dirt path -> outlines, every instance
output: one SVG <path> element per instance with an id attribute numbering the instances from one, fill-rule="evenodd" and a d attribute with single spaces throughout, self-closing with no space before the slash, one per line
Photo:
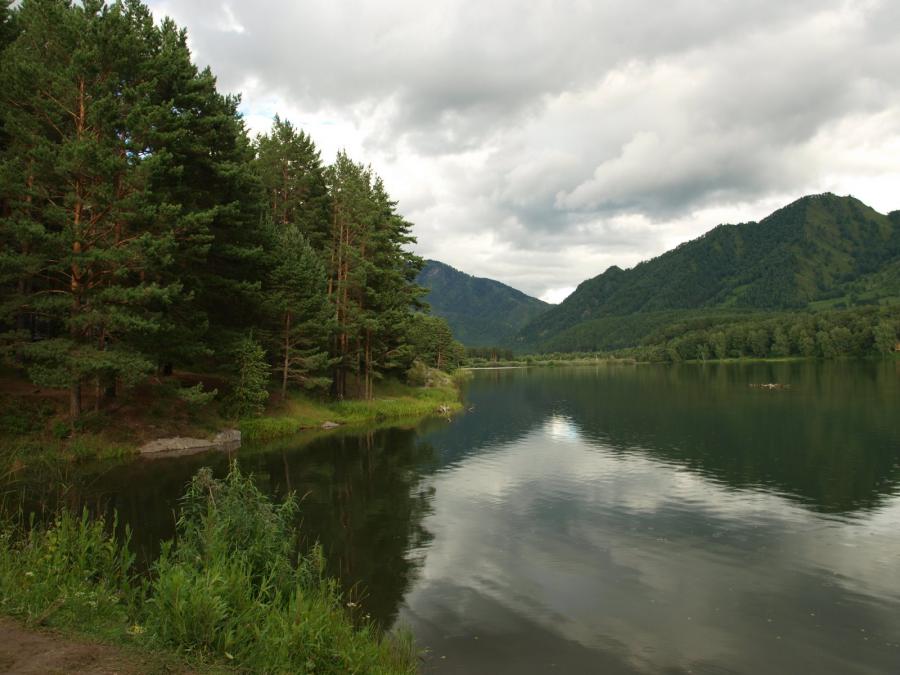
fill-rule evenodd
<path id="1" fill-rule="evenodd" d="M 30 630 L 9 619 L 0 619 L 0 672 L 18 675 L 67 675 L 72 674 L 95 675 L 134 675 L 152 673 L 188 673 L 189 671 L 140 656 L 109 646 L 67 638 L 51 632 Z"/>

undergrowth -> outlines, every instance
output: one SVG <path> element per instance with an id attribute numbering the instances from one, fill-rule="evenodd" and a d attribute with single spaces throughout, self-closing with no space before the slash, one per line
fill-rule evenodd
<path id="1" fill-rule="evenodd" d="M 116 538 L 114 524 L 64 512 L 46 527 L 21 518 L 0 530 L 0 611 L 34 625 L 48 625 L 119 643 L 130 643 L 149 650 L 168 649 L 201 664 L 227 664 L 245 672 L 274 673 L 415 673 L 416 658 L 409 638 L 383 635 L 371 624 L 351 615 L 335 580 L 325 575 L 321 550 L 317 548 L 306 554 L 298 554 L 298 531 L 293 527 L 297 506 L 292 496 L 280 504 L 272 503 L 234 464 L 225 480 L 215 480 L 209 469 L 200 469 L 184 495 L 175 541 L 167 541 L 148 579 L 134 576 L 127 536 Z"/>

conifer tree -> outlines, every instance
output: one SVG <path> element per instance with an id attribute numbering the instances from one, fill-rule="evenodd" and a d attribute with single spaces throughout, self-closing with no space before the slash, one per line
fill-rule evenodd
<path id="1" fill-rule="evenodd" d="M 148 121 L 154 117 L 153 81 L 145 75 L 146 55 L 153 50 L 154 28 L 150 12 L 137 1 L 107 6 L 98 0 L 88 0 L 79 6 L 52 0 L 25 0 L 16 16 L 21 33 L 6 51 L 0 81 L 3 96 L 4 126 L 14 140 L 4 154 L 3 189 L 14 205 L 12 215 L 4 221 L 4 233 L 19 243 L 19 280 L 12 301 L 4 303 L 7 312 L 25 313 L 45 324 L 55 337 L 37 342 L 23 341 L 18 347 L 37 383 L 70 387 L 70 412 L 73 418 L 81 413 L 81 391 L 84 381 L 116 379 L 135 380 L 150 366 L 146 358 L 129 344 L 129 335 L 153 333 L 160 326 L 152 305 L 165 305 L 180 289 L 178 282 L 160 284 L 146 278 L 147 269 L 164 267 L 170 262 L 174 241 L 161 212 L 145 199 L 150 168 L 160 160 L 148 145 Z"/>
<path id="2" fill-rule="evenodd" d="M 318 256 L 294 224 L 289 223 L 280 228 L 277 238 L 276 260 L 267 294 L 267 301 L 277 318 L 279 325 L 275 340 L 277 361 L 281 375 L 281 392 L 285 398 L 289 382 L 295 382 L 307 389 L 322 388 L 330 385 L 332 380 L 323 374 L 330 364 L 329 356 L 323 349 L 327 335 L 328 311 L 326 293 L 326 278 L 324 266 Z"/>
<path id="3" fill-rule="evenodd" d="M 302 131 L 297 131 L 289 121 L 283 120 L 276 115 L 270 134 L 260 135 L 256 142 L 257 157 L 256 164 L 265 196 L 265 201 L 270 221 L 277 226 L 294 224 L 314 249 L 324 252 L 327 243 L 329 216 L 329 197 L 324 172 L 319 153 L 310 137 Z"/>

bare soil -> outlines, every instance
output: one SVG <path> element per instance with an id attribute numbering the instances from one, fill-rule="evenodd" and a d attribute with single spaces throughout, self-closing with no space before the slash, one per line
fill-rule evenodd
<path id="1" fill-rule="evenodd" d="M 9 619 L 0 619 L 0 672 L 18 675 L 133 675 L 153 673 L 191 673 L 187 668 L 155 658 L 137 654 L 114 647 L 66 637 L 50 631 L 28 629 Z"/>

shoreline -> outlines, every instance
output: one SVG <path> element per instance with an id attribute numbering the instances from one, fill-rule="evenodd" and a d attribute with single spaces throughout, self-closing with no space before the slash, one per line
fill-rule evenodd
<path id="1" fill-rule="evenodd" d="M 561 358 L 542 360 L 535 360 L 529 363 L 523 361 L 501 362 L 493 366 L 461 366 L 460 370 L 472 371 L 481 370 L 524 369 L 540 367 L 631 365 L 660 365 L 671 366 L 684 364 L 691 365 L 723 364 L 767 363 L 817 362 L 826 363 L 860 361 L 883 361 L 900 360 L 900 351 L 884 356 L 844 356 L 833 358 L 809 356 L 765 357 L 736 357 L 721 359 L 692 359 L 676 361 L 655 361 L 639 360 L 629 357 L 620 358 L 610 357 L 565 359 Z"/>
<path id="2" fill-rule="evenodd" d="M 237 446 L 283 438 L 303 433 L 327 433 L 396 424 L 417 423 L 430 417 L 450 416 L 463 410 L 460 384 L 466 373 L 454 377 L 444 374 L 430 386 L 417 387 L 390 380 L 379 382 L 375 399 L 334 401 L 316 399 L 303 393 L 290 393 L 285 401 L 273 400 L 260 416 L 236 420 L 222 417 L 217 412 L 217 403 L 198 408 L 181 407 L 161 389 L 141 396 L 117 409 L 103 411 L 89 419 L 74 434 L 55 406 L 58 392 L 42 391 L 33 393 L 25 404 L 14 395 L 4 396 L 0 410 L 3 426 L 0 442 L 0 473 L 17 474 L 30 466 L 117 460 L 127 462 L 219 451 L 217 440 L 230 430 L 239 431 Z M 169 441 L 173 449 L 142 453 L 140 449 L 157 444 L 164 448 Z M 184 449 L 190 444 L 196 450 Z"/>

